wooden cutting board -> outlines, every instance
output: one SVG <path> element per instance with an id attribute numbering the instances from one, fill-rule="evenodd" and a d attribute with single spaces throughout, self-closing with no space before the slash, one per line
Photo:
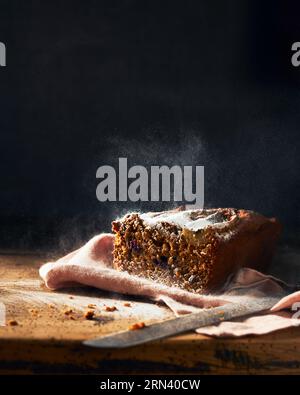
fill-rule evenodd
<path id="1" fill-rule="evenodd" d="M 263 336 L 234 339 L 215 339 L 192 333 L 124 350 L 102 350 L 89 348 L 82 345 L 83 340 L 126 329 L 133 323 L 142 321 L 146 324 L 172 318 L 172 313 L 165 307 L 137 298 L 124 298 L 120 295 L 105 293 L 95 289 L 85 288 L 70 289 L 57 292 L 47 290 L 38 276 L 38 268 L 46 260 L 41 256 L 26 254 L 1 254 L 0 259 L 0 301 L 6 305 L 6 326 L 0 326 L 0 373 L 189 373 L 221 374 L 240 373 L 267 373 L 271 374 L 288 373 L 300 374 L 300 328 L 295 328 Z M 84 315 L 87 310 L 95 310 L 94 320 L 87 320 Z M 107 307 L 116 307 L 116 311 L 105 311 Z"/>

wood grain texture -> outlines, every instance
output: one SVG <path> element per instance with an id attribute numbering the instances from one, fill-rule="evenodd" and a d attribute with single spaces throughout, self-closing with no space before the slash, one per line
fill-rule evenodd
<path id="1" fill-rule="evenodd" d="M 38 276 L 38 268 L 45 259 L 30 254 L 22 255 L 0 255 L 0 300 L 6 304 L 6 321 L 16 320 L 19 325 L 13 326 L 9 325 L 0 327 L 0 373 L 180 373 L 227 374 L 300 374 L 300 328 L 294 328 L 258 337 L 247 337 L 236 339 L 215 339 L 192 333 L 123 350 L 100 350 L 82 346 L 82 340 L 127 329 L 130 324 L 138 321 L 155 322 L 172 317 L 172 313 L 164 307 L 136 298 L 124 298 L 120 295 L 105 293 L 95 289 L 79 288 L 54 292 L 46 289 Z M 95 319 L 90 321 L 83 318 L 89 304 L 95 304 Z M 113 313 L 105 311 L 105 305 L 118 307 Z M 130 301 L 131 307 L 124 306 L 124 301 Z M 71 309 L 72 314 L 64 314 Z"/>

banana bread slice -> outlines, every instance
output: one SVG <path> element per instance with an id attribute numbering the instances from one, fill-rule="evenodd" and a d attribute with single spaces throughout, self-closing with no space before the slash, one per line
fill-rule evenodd
<path id="1" fill-rule="evenodd" d="M 248 267 L 260 270 L 264 270 L 271 260 L 277 240 L 280 234 L 281 226 L 276 219 L 265 217 L 252 211 L 228 208 L 201 210 L 174 210 L 161 212 L 139 213 L 130 213 L 112 223 L 112 229 L 115 234 L 114 255 L 114 267 L 118 270 L 124 271 L 170 285 L 178 286 L 190 291 L 202 293 L 217 291 L 224 283 L 229 275 L 242 267 Z"/>

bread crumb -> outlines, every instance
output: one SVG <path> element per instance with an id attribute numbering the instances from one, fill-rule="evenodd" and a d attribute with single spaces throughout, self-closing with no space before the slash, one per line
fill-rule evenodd
<path id="1" fill-rule="evenodd" d="M 9 320 L 8 323 L 9 326 L 15 326 L 19 325 L 17 321 L 15 320 Z"/>
<path id="2" fill-rule="evenodd" d="M 71 295 L 70 294 L 68 298 L 70 299 L 74 299 L 75 298 Z"/>
<path id="3" fill-rule="evenodd" d="M 71 315 L 69 316 L 70 320 L 75 320 L 75 317 Z"/>
<path id="4" fill-rule="evenodd" d="M 53 309 L 54 307 L 55 309 L 55 305 L 51 303 L 51 304 L 48 305 L 48 307 Z"/>
<path id="5" fill-rule="evenodd" d="M 117 309 L 117 307 L 115 306 L 105 306 L 105 311 L 110 312 L 116 311 Z"/>
<path id="6" fill-rule="evenodd" d="M 89 310 L 87 311 L 86 311 L 84 315 L 85 319 L 90 320 L 92 320 L 94 317 L 95 312 L 93 310 Z"/>
<path id="7" fill-rule="evenodd" d="M 68 309 L 64 311 L 64 313 L 65 315 L 69 315 L 73 313 L 73 310 L 72 309 Z"/>
<path id="8" fill-rule="evenodd" d="M 91 309 L 95 309 L 96 307 L 96 305 L 94 304 L 88 304 L 88 306 L 87 307 Z"/>
<path id="9" fill-rule="evenodd" d="M 138 322 L 140 323 L 136 323 L 130 326 L 129 329 L 130 330 L 137 330 L 142 329 L 146 326 L 144 322 Z"/>
<path id="10" fill-rule="evenodd" d="M 126 307 L 132 307 L 131 303 L 127 302 L 126 301 L 123 305 Z"/>

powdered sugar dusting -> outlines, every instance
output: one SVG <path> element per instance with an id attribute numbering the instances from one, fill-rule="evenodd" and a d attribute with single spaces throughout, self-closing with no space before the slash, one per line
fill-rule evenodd
<path id="1" fill-rule="evenodd" d="M 140 215 L 140 217 L 147 225 L 152 226 L 157 226 L 163 222 L 173 224 L 182 228 L 185 228 L 195 232 L 201 229 L 203 229 L 210 226 L 222 227 L 229 222 L 225 218 L 217 211 L 209 215 L 199 215 L 199 212 L 194 210 L 188 210 L 186 211 L 173 212 L 151 213 L 145 213 Z"/>

